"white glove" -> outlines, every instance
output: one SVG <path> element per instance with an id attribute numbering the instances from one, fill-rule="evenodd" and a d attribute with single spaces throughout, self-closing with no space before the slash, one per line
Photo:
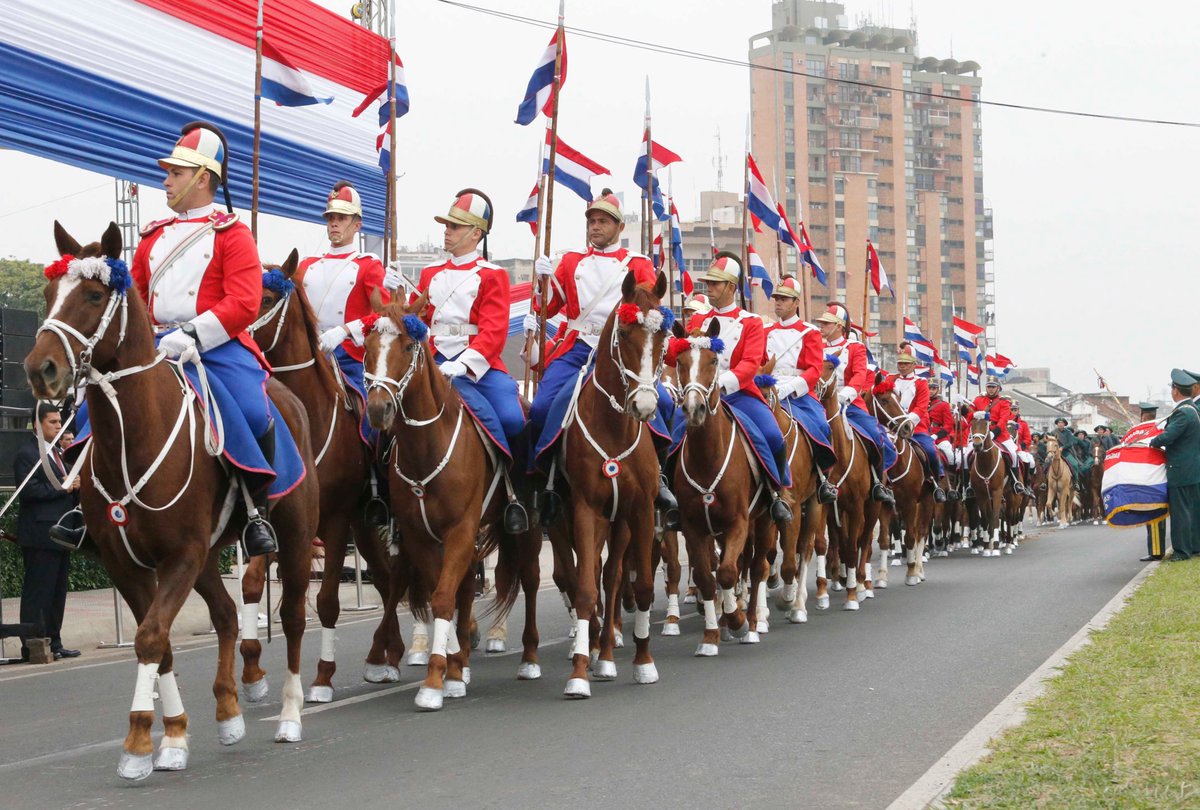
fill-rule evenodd
<path id="1" fill-rule="evenodd" d="M 723 393 L 728 394 L 732 394 L 741 389 L 741 383 L 736 374 L 730 370 L 726 370 L 719 375 L 718 379 L 718 383 Z"/>
<path id="2" fill-rule="evenodd" d="M 551 276 L 554 272 L 554 266 L 548 256 L 541 256 L 535 260 L 534 266 L 537 276 Z"/>
<path id="3" fill-rule="evenodd" d="M 963 395 L 961 393 L 955 392 L 952 398 L 953 405 L 959 406 L 963 404 L 967 404 L 968 402 L 967 398 Z"/>
<path id="4" fill-rule="evenodd" d="M 847 405 L 853 402 L 858 398 L 858 392 L 853 386 L 845 386 L 838 391 L 837 397 L 840 404 Z"/>
<path id="5" fill-rule="evenodd" d="M 793 377 L 784 377 L 776 379 L 775 391 L 780 399 L 786 399 L 791 396 L 795 388 L 797 378 Z"/>
<path id="6" fill-rule="evenodd" d="M 178 329 L 166 335 L 159 341 L 158 349 L 164 352 L 169 359 L 175 359 L 193 356 L 198 354 L 196 341 L 191 337 Z"/>
<path id="7" fill-rule="evenodd" d="M 920 418 L 918 414 L 914 413 L 909 413 L 907 416 L 907 421 L 911 423 L 915 427 L 919 424 Z"/>
<path id="8" fill-rule="evenodd" d="M 385 272 L 384 281 L 384 287 L 390 291 L 393 291 L 405 284 L 405 279 L 398 266 L 390 265 Z"/>
<path id="9" fill-rule="evenodd" d="M 530 366 L 536 366 L 540 359 L 540 343 L 537 339 L 528 340 L 528 353 L 523 347 L 520 356 L 527 361 Z"/>
<path id="10" fill-rule="evenodd" d="M 444 362 L 439 366 L 439 370 L 447 379 L 451 379 L 465 375 L 469 372 L 467 366 L 461 361 L 454 360 Z"/>
<path id="11" fill-rule="evenodd" d="M 792 388 L 792 395 L 799 396 L 804 396 L 808 394 L 810 389 L 807 380 L 802 377 L 798 376 L 793 378 L 794 382 Z"/>
<path id="12" fill-rule="evenodd" d="M 332 352 L 348 338 L 347 330 L 343 326 L 338 326 L 322 332 L 319 337 L 319 347 L 322 352 L 327 354 Z"/>
<path id="13" fill-rule="evenodd" d="M 523 323 L 523 329 L 526 334 L 531 335 L 536 334 L 538 330 L 539 320 L 536 314 L 530 312 L 524 316 Z"/>

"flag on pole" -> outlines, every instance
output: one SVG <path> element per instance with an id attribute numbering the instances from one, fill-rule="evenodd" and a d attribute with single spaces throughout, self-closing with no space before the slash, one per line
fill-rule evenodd
<path id="1" fill-rule="evenodd" d="M 262 45 L 262 98 L 273 101 L 279 106 L 289 107 L 331 103 L 334 96 L 317 96 L 305 75 L 264 37 Z"/>
<path id="2" fill-rule="evenodd" d="M 1000 377 L 1006 377 L 1012 367 L 1012 362 L 1002 355 L 986 355 L 988 375 Z"/>
<path id="3" fill-rule="evenodd" d="M 768 227 L 778 232 L 780 228 L 780 220 L 776 205 L 751 154 L 747 153 L 747 157 L 749 172 L 749 186 L 747 195 L 746 204 L 752 216 L 757 216 L 759 220 Z"/>
<path id="4" fill-rule="evenodd" d="M 979 383 L 979 368 L 974 365 L 968 365 L 966 377 L 968 384 L 977 386 Z"/>
<path id="5" fill-rule="evenodd" d="M 932 372 L 929 366 L 920 365 L 915 367 L 914 373 L 916 377 L 928 380 L 932 378 Z"/>
<path id="6" fill-rule="evenodd" d="M 532 282 L 522 282 L 511 285 L 509 293 L 509 303 L 510 315 L 508 331 L 509 336 L 521 334 L 523 330 L 523 319 L 531 310 Z M 559 313 L 546 321 L 547 328 L 546 333 L 547 338 L 552 338 L 565 321 L 566 317 Z"/>
<path id="7" fill-rule="evenodd" d="M 661 233 L 654 237 L 652 244 L 652 261 L 654 269 L 659 269 L 663 266 L 662 241 Z"/>
<path id="8" fill-rule="evenodd" d="M 953 321 L 954 335 L 956 344 L 969 348 L 975 348 L 978 336 L 984 332 L 985 328 L 960 318 L 954 316 Z"/>
<path id="9" fill-rule="evenodd" d="M 948 385 L 952 385 L 956 379 L 956 375 L 949 365 L 945 360 L 939 359 L 936 364 L 939 378 Z"/>
<path id="10" fill-rule="evenodd" d="M 525 222 L 529 224 L 532 232 L 536 235 L 538 226 L 538 197 L 539 185 L 536 183 L 523 206 L 518 212 L 516 216 L 516 221 L 521 222 Z"/>
<path id="11" fill-rule="evenodd" d="M 661 187 L 657 178 L 657 170 L 682 160 L 679 155 L 655 142 L 650 141 L 650 181 L 652 185 L 650 191 L 654 214 L 661 222 L 669 219 L 661 191 Z M 635 185 L 645 193 L 647 189 L 647 163 L 646 144 L 650 134 L 646 129 L 642 142 L 642 149 L 636 161 L 634 179 Z"/>
<path id="12" fill-rule="evenodd" d="M 686 295 L 692 295 L 694 288 L 693 280 L 686 269 L 683 254 L 681 227 L 679 214 L 672 198 L 669 202 L 671 242 L 671 250 L 674 264 L 677 275 L 676 288 Z"/>
<path id="13" fill-rule="evenodd" d="M 781 203 L 777 205 L 777 209 L 781 222 L 781 227 L 779 230 L 779 237 L 782 242 L 798 250 L 802 251 L 811 249 L 811 244 L 796 234 L 788 219 Z"/>
<path id="14" fill-rule="evenodd" d="M 528 126 L 536 117 L 539 110 L 549 118 L 552 112 L 555 65 L 558 39 L 560 32 L 556 31 L 542 55 L 527 86 L 525 97 L 519 107 L 515 123 Z M 567 54 L 564 37 L 561 63 L 560 88 L 565 82 L 567 74 Z"/>
<path id="15" fill-rule="evenodd" d="M 750 298 L 752 287 L 761 287 L 768 298 L 772 295 L 774 287 L 766 267 L 761 258 L 754 249 L 752 245 L 747 244 L 749 265 L 746 281 L 743 287 L 746 297 Z"/>
<path id="16" fill-rule="evenodd" d="M 806 247 L 801 254 L 801 259 L 804 264 L 808 265 L 815 279 L 824 286 L 828 287 L 827 275 L 820 263 L 817 257 L 816 253 L 803 222 L 800 222 L 800 235 Z"/>
<path id="17" fill-rule="evenodd" d="M 877 295 L 881 295 L 882 288 L 886 287 L 894 300 L 895 293 L 891 286 L 885 269 L 873 244 L 868 238 L 867 245 L 867 268 L 871 285 Z"/>
<path id="18" fill-rule="evenodd" d="M 751 228 L 757 233 L 762 233 L 762 222 L 754 213 L 750 213 L 750 220 Z"/>
<path id="19" fill-rule="evenodd" d="M 594 176 L 610 174 L 609 170 L 570 147 L 559 137 L 557 141 L 557 156 L 555 166 L 555 180 L 576 193 L 586 202 L 590 202 L 592 198 L 590 183 Z M 547 129 L 545 145 L 543 152 L 543 173 L 548 175 L 551 132 Z"/>

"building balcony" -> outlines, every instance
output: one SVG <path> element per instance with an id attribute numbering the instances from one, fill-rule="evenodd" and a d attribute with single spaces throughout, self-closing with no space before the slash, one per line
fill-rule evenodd
<path id="1" fill-rule="evenodd" d="M 831 117 L 830 122 L 830 126 L 841 128 L 849 128 L 873 130 L 878 129 L 880 122 L 879 117 L 860 117 Z"/>
<path id="2" fill-rule="evenodd" d="M 950 113 L 946 110 L 928 109 L 926 120 L 921 122 L 933 127 L 948 127 L 950 124 Z"/>
<path id="3" fill-rule="evenodd" d="M 847 146 L 837 145 L 829 147 L 829 151 L 836 153 L 851 153 L 860 154 L 869 153 L 873 154 L 878 153 L 877 149 L 865 146 Z"/>

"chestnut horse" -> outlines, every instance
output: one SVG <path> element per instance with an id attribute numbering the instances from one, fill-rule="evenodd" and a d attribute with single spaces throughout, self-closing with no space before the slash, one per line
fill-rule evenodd
<path id="1" fill-rule="evenodd" d="M 397 545 L 413 569 L 408 573 L 410 609 L 420 621 L 433 615 L 433 628 L 426 677 L 414 700 L 419 711 L 441 710 L 444 698 L 465 698 L 468 680 L 475 581 L 474 564 L 497 549 L 504 565 L 516 570 L 517 539 L 500 532 L 500 516 L 508 495 L 502 472 L 503 456 L 485 438 L 450 383 L 437 368 L 424 323 L 416 315 L 428 304 L 424 295 L 408 306 L 393 304 L 382 308 L 365 340 L 365 361 L 370 426 L 390 434 L 394 440 L 388 457 L 390 497 Z M 496 607 L 503 616 L 516 600 L 519 581 L 514 577 L 497 584 Z M 394 580 L 384 615 L 393 613 L 403 588 Z M 532 649 L 527 646 L 521 666 L 537 666 L 535 637 Z M 407 576 L 397 565 L 394 575 Z"/>
<path id="2" fill-rule="evenodd" d="M 588 668 L 591 658 L 591 632 L 599 598 L 600 558 L 607 542 L 608 559 L 603 569 L 604 608 L 593 675 L 597 680 L 613 680 L 618 675 L 613 657 L 616 615 L 620 607 L 622 572 L 628 551 L 635 603 L 633 678 L 637 684 L 657 683 L 659 676 L 649 649 L 649 612 L 653 602 L 654 573 L 652 559 L 655 540 L 655 499 L 658 489 L 659 464 L 651 435 L 645 425 L 656 413 L 658 398 L 656 384 L 662 374 L 662 359 L 669 311 L 659 306 L 667 291 L 667 277 L 660 271 L 652 290 L 638 285 L 632 272 L 623 278 L 621 300 L 604 325 L 595 353 L 595 369 L 579 378 L 552 464 L 563 472 L 570 490 L 570 504 L 562 518 L 548 527 L 556 556 L 556 579 L 573 607 L 575 619 L 572 672 L 563 691 L 566 698 L 585 699 L 591 696 Z"/>
<path id="3" fill-rule="evenodd" d="M 77 259 L 45 286 L 49 314 L 24 365 L 34 393 L 39 399 L 60 400 L 78 383 L 85 384 L 92 438 L 87 473 L 81 479 L 81 507 L 102 563 L 138 621 L 135 646 L 139 669 L 118 774 L 127 780 L 143 780 L 154 770 L 186 769 L 188 719 L 179 696 L 169 636 L 172 623 L 193 587 L 206 600 L 218 640 L 218 665 L 214 686 L 219 742 L 229 746 L 246 735 L 233 672 L 238 613 L 218 573 L 218 550 L 237 539 L 246 519 L 224 462 L 208 446 L 207 411 L 176 366 L 157 351 L 148 313 L 121 260 L 121 230 L 111 223 L 99 242 L 82 246 L 55 222 L 55 238 L 59 253 Z M 282 384 L 270 379 L 266 389 L 294 437 L 308 473 L 292 491 L 275 503 L 270 516 L 278 537 L 278 561 L 283 590 L 280 612 L 287 643 L 287 674 L 276 741 L 300 741 L 302 696 L 299 671 L 311 548 L 317 522 L 317 491 L 306 415 L 299 401 Z M 163 701 L 165 733 L 155 758 L 151 730 L 155 716 L 153 694 L 156 688 Z"/>
<path id="4" fill-rule="evenodd" d="M 1061 447 L 1056 438 L 1050 437 L 1046 439 L 1047 451 L 1046 475 L 1047 487 L 1045 505 L 1045 512 L 1048 518 L 1053 508 L 1058 520 L 1060 529 L 1069 527 L 1072 519 L 1072 510 L 1075 493 L 1070 465 L 1062 457 Z"/>
<path id="5" fill-rule="evenodd" d="M 759 601 L 766 608 L 767 556 L 775 541 L 776 527 L 769 515 L 770 495 L 746 438 L 738 431 L 737 424 L 720 399 L 718 353 L 711 347 L 720 334 L 720 322 L 713 318 L 706 333 L 695 330 L 689 334 L 680 322 L 675 324 L 672 353 L 678 352 L 675 365 L 681 392 L 680 415 L 686 422 L 684 437 L 676 453 L 674 491 L 679 502 L 681 526 L 705 621 L 702 639 L 694 655 L 707 658 L 718 654 L 719 631 L 716 596 L 719 587 L 721 617 L 728 632 L 742 643 L 757 643 L 760 639 L 734 594 L 740 578 L 743 552 L 749 551 L 750 593 L 749 616 L 755 616 Z M 719 564 L 714 566 L 712 556 L 714 540 L 720 551 Z"/>
<path id="6" fill-rule="evenodd" d="M 973 416 L 970 429 L 970 439 L 973 450 L 969 466 L 970 484 L 974 493 L 975 505 L 983 538 L 982 556 L 1000 556 L 1000 523 L 1003 517 L 1003 507 L 1009 478 L 1002 448 L 993 438 L 990 420 L 984 411 L 982 416 Z M 972 553 L 977 553 L 973 545 Z"/>
<path id="7" fill-rule="evenodd" d="M 284 281 L 283 290 L 264 285 L 259 317 L 249 331 L 272 366 L 273 373 L 301 400 L 309 416 L 311 445 L 315 449 L 320 488 L 320 521 L 317 532 L 325 547 L 325 565 L 316 605 L 321 624 L 321 651 L 314 680 L 306 695 L 306 702 L 327 703 L 333 699 L 332 678 L 336 670 L 335 630 L 340 613 L 339 588 L 348 543 L 352 540 L 367 561 L 374 586 L 386 604 L 388 593 L 390 564 L 380 535 L 366 524 L 364 511 L 372 491 L 372 455 L 359 436 L 360 418 L 331 358 L 318 349 L 316 319 L 302 287 L 293 283 L 300 257 L 295 249 L 277 269 Z M 374 684 L 399 681 L 399 663 L 404 647 L 395 613 L 385 614 L 365 660 L 363 679 Z M 241 649 L 246 665 L 242 688 L 248 699 L 265 694 L 265 688 L 254 689 L 249 672 L 261 649 L 255 621 L 265 573 L 265 561 L 252 560 L 244 579 L 245 602 Z"/>
<path id="8" fill-rule="evenodd" d="M 837 567 L 832 576 L 845 579 L 847 595 L 843 610 L 858 610 L 858 582 L 866 576 L 863 554 L 870 552 L 872 531 L 878 519 L 879 504 L 870 499 L 872 476 L 867 446 L 864 439 L 853 429 L 837 397 L 837 379 L 834 366 L 827 361 L 815 390 L 831 427 L 833 447 L 837 461 L 828 474 L 829 481 L 838 489 L 838 499 L 825 510 L 828 535 L 828 558 L 822 557 L 819 540 L 817 544 L 817 608 L 825 609 L 829 607 L 827 565 Z"/>

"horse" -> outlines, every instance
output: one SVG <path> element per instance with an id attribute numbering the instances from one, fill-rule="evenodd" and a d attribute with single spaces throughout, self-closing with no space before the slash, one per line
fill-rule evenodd
<path id="1" fill-rule="evenodd" d="M 102 563 L 139 623 L 134 644 L 139 669 L 117 774 L 126 780 L 142 780 L 154 770 L 183 770 L 188 764 L 187 717 L 179 694 L 169 636 L 172 623 L 193 587 L 206 600 L 218 640 L 218 664 L 214 686 L 218 740 L 228 746 L 246 736 L 234 675 L 234 645 L 237 634 L 236 610 L 218 572 L 219 549 L 235 541 L 246 520 L 237 506 L 239 488 L 208 441 L 207 410 L 187 382 L 180 367 L 157 352 L 148 311 L 121 260 L 122 242 L 120 228 L 111 222 L 99 241 L 82 246 L 56 221 L 54 233 L 62 264 L 44 289 L 49 313 L 24 364 L 32 389 L 39 399 L 60 400 L 78 383 L 85 384 L 92 438 L 80 487 L 81 508 Z M 293 436 L 308 474 L 273 506 L 271 519 L 278 536 L 278 562 L 283 591 L 280 612 L 287 643 L 287 672 L 276 742 L 296 742 L 302 737 L 300 714 L 303 699 L 299 671 L 312 540 L 317 524 L 317 492 L 307 418 L 301 403 L 280 382 L 271 379 L 266 388 Z M 164 734 L 156 758 L 152 738 L 155 684 L 163 701 Z"/>
<path id="2" fill-rule="evenodd" d="M 618 675 L 612 652 L 616 644 L 615 622 L 621 595 L 622 571 L 628 550 L 635 601 L 633 679 L 636 684 L 655 684 L 660 676 L 649 650 L 649 624 L 654 582 L 655 499 L 658 489 L 659 463 L 647 423 L 656 413 L 666 331 L 674 318 L 660 304 L 667 291 L 667 277 L 660 271 L 652 289 L 638 285 L 632 272 L 623 278 L 620 301 L 609 316 L 599 337 L 594 368 L 578 377 L 571 406 L 551 464 L 563 473 L 569 488 L 569 507 L 547 528 L 556 556 L 556 580 L 575 619 L 574 642 L 570 653 L 573 665 L 563 693 L 568 700 L 592 697 L 588 669 L 592 659 L 593 639 L 597 644 L 593 674 L 597 680 L 614 680 Z M 602 571 L 604 592 L 603 627 L 595 627 L 602 553 L 607 542 L 608 557 Z"/>
<path id="3" fill-rule="evenodd" d="M 837 460 L 827 476 L 838 491 L 838 497 L 832 507 L 825 510 L 828 541 L 829 561 L 821 555 L 821 541 L 817 540 L 817 609 L 825 609 L 829 607 L 827 565 L 838 566 L 835 577 L 844 577 L 847 595 L 843 610 L 858 610 L 858 582 L 867 575 L 861 558 L 863 550 L 869 552 L 872 532 L 878 519 L 879 505 L 870 498 L 872 476 L 867 444 L 852 427 L 837 399 L 838 384 L 834 365 L 825 361 L 815 392 L 824 409 L 832 430 L 833 449 Z"/>
<path id="4" fill-rule="evenodd" d="M 367 415 L 372 428 L 391 435 L 393 442 L 387 458 L 395 546 L 412 565 L 408 577 L 409 604 L 416 618 L 427 622 L 432 615 L 433 630 L 425 678 L 414 699 L 419 711 L 440 711 L 444 698 L 464 698 L 470 675 L 471 624 L 475 585 L 474 564 L 496 550 L 506 570 L 517 570 L 517 539 L 500 532 L 500 520 L 507 493 L 502 458 L 438 368 L 428 339 L 428 329 L 418 316 L 428 303 L 424 294 L 410 305 L 373 303 L 379 310 L 365 339 L 364 377 L 367 382 Z M 519 580 L 515 576 L 497 584 L 495 610 L 505 616 L 516 600 Z M 404 588 L 395 578 L 404 574 L 402 566 L 393 566 L 393 583 L 384 615 L 392 614 Z M 524 652 L 521 667 L 537 668 L 536 639 Z M 526 534 L 526 542 L 541 542 L 533 527 Z"/>
<path id="5" fill-rule="evenodd" d="M 891 433 L 897 449 L 897 461 L 888 474 L 896 502 L 896 507 L 881 509 L 878 542 L 881 555 L 877 586 L 887 588 L 887 556 L 892 543 L 891 524 L 898 512 L 900 519 L 900 540 L 904 549 L 907 568 L 905 582 L 907 586 L 917 585 L 925 579 L 923 558 L 933 514 L 933 487 L 926 472 L 926 461 L 922 459 L 920 450 L 912 439 L 913 424 L 890 388 L 879 379 L 870 396 L 869 407 L 871 412 Z M 865 588 L 870 589 L 871 581 L 868 573 Z"/>
<path id="6" fill-rule="evenodd" d="M 982 556 L 1000 556 L 999 541 L 1000 524 L 1008 479 L 1003 450 L 994 440 L 989 419 L 985 412 L 981 412 L 971 420 L 970 437 L 973 450 L 969 467 L 970 480 L 983 539 Z M 972 553 L 977 552 L 973 546 Z"/>
<path id="7" fill-rule="evenodd" d="M 306 694 L 306 703 L 329 703 L 333 698 L 332 678 L 336 670 L 334 633 L 340 613 L 339 588 L 347 547 L 351 539 L 368 563 L 372 582 L 385 604 L 388 598 L 390 562 L 378 533 L 368 527 L 364 517 L 373 483 L 372 455 L 359 436 L 360 417 L 332 359 L 318 348 L 316 319 L 302 287 L 293 284 L 299 261 L 298 252 L 294 249 L 280 266 L 264 265 L 264 269 L 278 271 L 283 284 L 264 284 L 259 316 L 249 330 L 276 375 L 302 401 L 310 420 L 310 442 L 315 449 L 320 488 L 320 520 L 317 532 L 325 547 L 325 564 L 316 606 L 321 623 L 321 649 L 316 675 Z M 363 680 L 374 683 L 397 682 L 404 646 L 395 612 L 384 616 L 364 663 Z M 266 566 L 253 559 L 244 578 L 245 597 L 241 649 L 247 670 L 256 665 L 261 646 L 258 641 L 256 616 Z M 243 692 L 252 702 L 265 694 L 265 682 L 243 674 Z"/>
<path id="8" fill-rule="evenodd" d="M 686 423 L 682 441 L 676 452 L 674 490 L 679 501 L 681 527 L 705 620 L 703 637 L 694 654 L 699 657 L 717 656 L 720 637 L 716 600 L 719 587 L 721 616 L 730 635 L 743 643 L 756 643 L 761 639 L 736 599 L 735 589 L 740 581 L 743 551 L 750 551 L 749 569 L 751 578 L 749 616 L 755 616 L 760 600 L 764 607 L 768 551 L 774 544 L 776 528 L 768 513 L 770 502 L 762 472 L 745 437 L 741 434 L 733 417 L 721 403 L 718 381 L 721 324 L 713 318 L 706 333 L 695 330 L 689 334 L 680 322 L 674 325 L 672 346 L 681 394 L 680 414 Z M 714 540 L 720 549 L 719 564 L 714 566 L 712 556 Z"/>
<path id="9" fill-rule="evenodd" d="M 1104 461 L 1106 450 L 1094 439 L 1090 439 L 1092 452 L 1092 465 L 1084 482 L 1084 493 L 1088 506 L 1088 513 L 1094 525 L 1100 525 L 1104 518 L 1104 510 L 1102 492 Z"/>
<path id="10" fill-rule="evenodd" d="M 1072 511 L 1075 495 L 1072 472 L 1070 466 L 1062 456 L 1061 446 L 1055 438 L 1050 437 L 1046 439 L 1047 449 L 1046 471 L 1047 485 L 1045 508 L 1048 518 L 1052 508 L 1058 519 L 1060 529 L 1069 527 L 1072 519 Z"/>

